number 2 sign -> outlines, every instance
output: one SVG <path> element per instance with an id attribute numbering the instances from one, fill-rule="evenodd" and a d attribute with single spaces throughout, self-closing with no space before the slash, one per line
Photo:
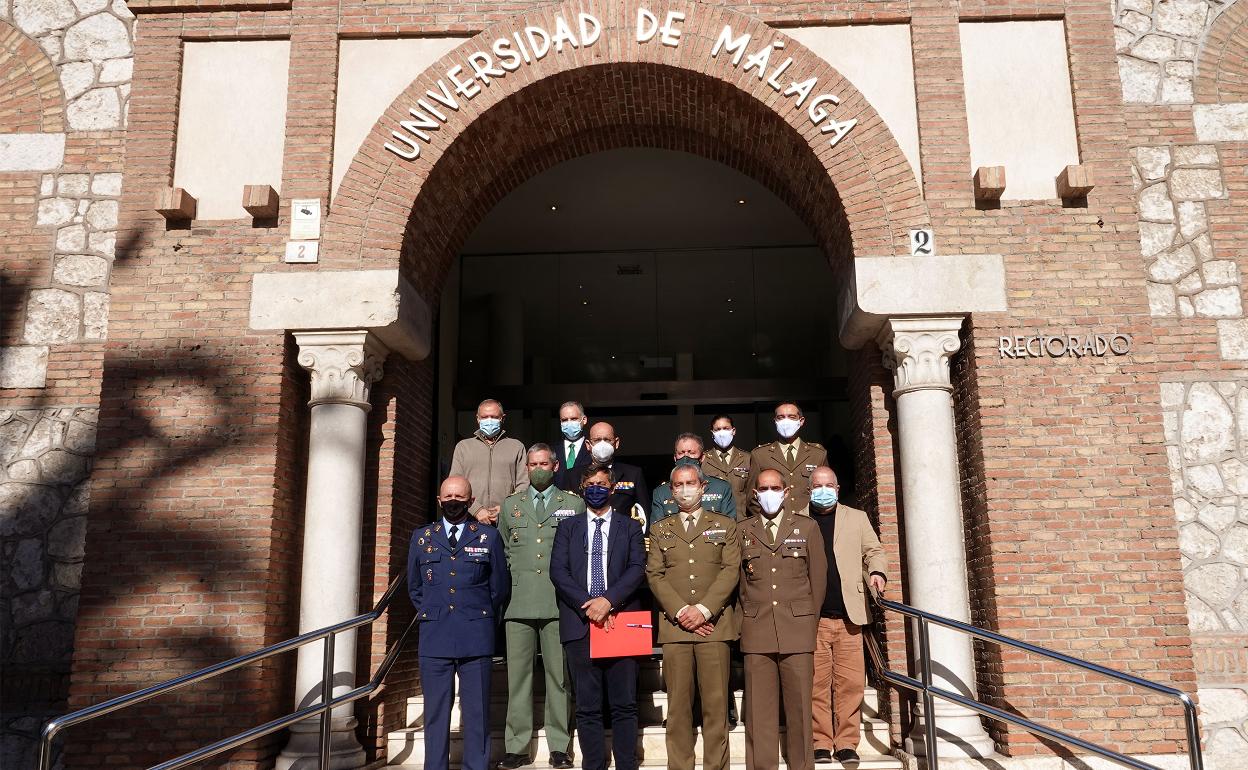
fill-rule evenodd
<path id="1" fill-rule="evenodd" d="M 910 251 L 911 256 L 929 256 L 934 255 L 935 251 L 934 246 L 934 237 L 932 229 L 913 229 L 909 231 Z"/>
<path id="2" fill-rule="evenodd" d="M 319 244 L 317 241 L 290 241 L 286 243 L 285 258 L 285 263 L 316 263 L 318 260 Z"/>

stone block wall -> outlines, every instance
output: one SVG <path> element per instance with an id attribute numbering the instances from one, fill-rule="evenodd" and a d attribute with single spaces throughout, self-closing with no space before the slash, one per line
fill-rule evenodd
<path id="1" fill-rule="evenodd" d="M 114 261 L 122 172 L 122 146 L 132 67 L 133 18 L 122 0 L 3 0 L 0 4 L 0 272 L 3 276 L 0 303 L 0 625 L 0 688 L 5 692 L 0 720 L 0 767 L 32 767 L 36 738 L 45 718 L 65 710 L 83 565 L 89 493 L 87 481 L 94 461 L 104 341 L 107 335 L 110 277 Z"/>
<path id="2" fill-rule="evenodd" d="M 1140 222 L 1141 255 L 1146 265 L 1149 305 L 1158 333 L 1165 440 L 1182 555 L 1185 589 L 1207 754 L 1214 767 L 1241 767 L 1248 744 L 1248 536 L 1248 367 L 1248 325 L 1243 306 L 1243 272 L 1248 265 L 1243 233 L 1248 217 L 1248 187 L 1243 180 L 1243 157 L 1248 148 L 1248 107 L 1243 73 L 1248 59 L 1248 3 L 1210 0 L 1116 0 L 1114 8 L 1120 76 L 1129 116 L 1128 134 Z"/>

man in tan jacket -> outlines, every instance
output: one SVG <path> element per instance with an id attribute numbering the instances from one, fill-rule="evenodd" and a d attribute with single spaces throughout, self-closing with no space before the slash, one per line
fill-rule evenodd
<path id="1" fill-rule="evenodd" d="M 660 610 L 658 639 L 663 649 L 663 672 L 668 699 L 666 738 L 669 770 L 694 770 L 693 692 L 696 684 L 701 700 L 704 749 L 703 770 L 727 770 L 729 763 L 727 715 L 730 663 L 729 642 L 737 637 L 732 601 L 739 578 L 740 552 L 736 523 L 729 517 L 702 510 L 702 499 L 707 479 L 696 465 L 680 464 L 670 474 L 670 486 L 679 512 L 655 523 L 650 532 L 651 544 L 647 559 L 647 580 Z"/>
<path id="2" fill-rule="evenodd" d="M 810 514 L 820 529 L 829 566 L 826 593 L 821 607 L 814 661 L 813 730 L 815 762 L 828 763 L 835 759 L 843 763 L 859 760 L 856 748 L 860 739 L 860 726 L 865 680 L 862 627 L 870 623 L 871 617 L 868 601 L 868 587 L 882 594 L 886 581 L 886 558 L 878 537 L 864 512 L 839 503 L 839 481 L 831 467 L 821 466 L 812 472 Z"/>
<path id="3" fill-rule="evenodd" d="M 476 416 L 479 429 L 470 437 L 459 441 L 454 450 L 449 475 L 466 477 L 477 496 L 469 512 L 481 523 L 496 525 L 503 502 L 507 497 L 528 488 L 526 451 L 524 445 L 516 439 L 507 436 L 503 426 L 506 417 L 501 403 L 493 399 L 486 399 L 479 404 Z"/>
<path id="4" fill-rule="evenodd" d="M 742 558 L 740 583 L 741 647 L 744 657 L 746 700 L 746 762 L 748 770 L 777 770 L 779 757 L 778 713 L 782 703 L 786 725 L 787 766 L 791 770 L 812 770 L 814 764 L 811 732 L 812 720 L 813 653 L 815 648 L 819 615 L 827 585 L 827 562 L 818 525 L 808 516 L 786 513 L 786 498 L 792 493 L 778 471 L 768 469 L 757 475 L 754 494 L 762 513 L 745 520 L 740 526 Z"/>

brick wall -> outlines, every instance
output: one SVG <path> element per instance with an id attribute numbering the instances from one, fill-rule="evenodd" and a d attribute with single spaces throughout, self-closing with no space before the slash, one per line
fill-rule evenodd
<path id="1" fill-rule="evenodd" d="M 1127 135 L 1149 144 L 1196 143 L 1189 108 L 1123 104 L 1113 18 L 1101 0 L 1008 4 L 914 2 L 698 5 L 702 38 L 739 8 L 757 20 L 739 24 L 763 38 L 769 25 L 910 21 L 913 32 L 925 198 L 920 199 L 904 159 L 852 87 L 840 88 L 847 108 L 865 119 L 836 151 L 809 152 L 815 138 L 796 112 L 774 113 L 750 93 L 660 61 L 664 54 L 619 46 L 628 64 L 566 69 L 587 57 L 551 58 L 545 78 L 500 82 L 460 114 L 418 164 L 402 164 L 379 148 L 405 101 L 390 109 L 349 172 L 326 224 L 321 268 L 399 266 L 432 303 L 456 247 L 494 201 L 530 175 L 577 154 L 619 146 L 649 145 L 700 153 L 755 176 L 796 208 L 841 269 L 849 254 L 901 254 L 907 226 L 932 223 L 944 253 L 1005 253 L 1011 312 L 974 319 L 954 371 L 976 617 L 1014 634 L 1189 689 L 1194 685 L 1179 553 L 1165 463 L 1161 382 L 1194 360 L 1226 381 L 1240 370 L 1218 354 L 1218 318 L 1160 318 L 1151 312 Z M 196 222 L 188 229 L 170 229 L 151 211 L 152 192 L 171 181 L 181 40 L 291 37 L 291 84 L 282 192 L 284 198 L 328 196 L 338 36 L 473 33 L 493 24 L 513 25 L 528 5 L 366 5 L 297 0 L 246 8 L 208 3 L 141 16 L 125 144 L 126 161 L 107 345 L 58 340 L 48 366 L 50 388 L 16 394 L 34 400 L 100 386 L 100 425 L 71 701 L 82 705 L 289 635 L 296 607 L 305 375 L 292 365 L 289 341 L 246 329 L 250 275 L 280 265 L 286 210 L 276 228 L 253 228 L 250 221 Z M 1084 207 L 1052 200 L 979 208 L 972 199 L 957 25 L 962 18 L 1029 18 L 1037 15 L 1066 17 L 1081 155 L 1096 170 L 1097 186 Z M 370 604 L 397 572 L 411 530 L 427 516 L 432 367 L 390 360 L 370 421 L 370 501 L 362 605 Z M 1136 703 L 1118 691 L 1007 654 L 983 657 L 981 689 L 991 700 L 1129 751 L 1164 754 L 1183 747 L 1177 714 L 1146 702 L 1139 730 L 1114 710 Z M 151 762 L 290 706 L 290 665 L 256 672 L 230 693 L 191 692 L 158 710 L 165 740 L 155 747 L 115 732 L 70 738 L 74 766 Z M 906 501 L 897 501 L 886 375 L 869 349 L 854 380 L 861 492 L 899 568 Z M 1123 359 L 1001 361 L 996 335 L 1110 327 L 1134 335 L 1135 353 Z M 370 747 L 399 717 L 403 688 L 415 680 L 411 658 L 402 662 L 378 711 L 363 714 Z M 1206 199 L 1215 248 L 1232 255 L 1244 197 Z M 119 132 L 102 132 L 73 152 L 87 174 L 120 167 Z M 29 174 L 10 182 L 11 206 L 33 212 L 45 182 Z M 361 653 L 372 667 L 397 631 L 393 623 L 363 638 Z M 1013 754 L 1048 751 L 1013 730 L 995 736 Z M 54 238 L 47 230 L 19 236 L 39 240 L 49 276 Z M 239 767 L 273 754 L 275 740 L 237 756 Z M 890 654 L 901 661 L 901 628 L 889 626 Z M 827 68 L 790 44 L 808 71 Z M 1243 155 L 1222 147 L 1219 160 L 1241 164 Z M 85 303 L 90 288 L 63 289 Z"/>

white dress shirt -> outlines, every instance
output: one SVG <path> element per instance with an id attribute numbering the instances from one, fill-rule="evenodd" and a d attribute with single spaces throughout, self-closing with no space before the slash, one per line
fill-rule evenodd
<path id="1" fill-rule="evenodd" d="M 612 518 L 612 510 L 608 509 L 606 513 L 600 517 L 588 510 L 586 514 L 588 522 L 586 547 L 588 556 L 587 563 L 587 588 L 592 587 L 593 574 L 592 569 L 593 565 L 592 561 L 593 547 L 597 526 L 594 522 L 600 518 L 604 521 L 601 527 L 603 540 L 602 549 L 604 589 L 609 586 L 607 567 L 608 563 L 609 534 Z"/>
<path id="2" fill-rule="evenodd" d="M 585 439 L 584 435 L 573 441 L 563 440 L 563 452 L 560 461 L 567 469 L 567 459 L 570 449 L 574 458 L 578 456 Z"/>
<path id="3" fill-rule="evenodd" d="M 463 528 L 466 522 L 462 521 L 458 524 L 454 524 L 444 519 L 444 529 L 449 541 L 453 529 L 455 532 L 457 542 L 462 538 L 463 532 Z"/>

